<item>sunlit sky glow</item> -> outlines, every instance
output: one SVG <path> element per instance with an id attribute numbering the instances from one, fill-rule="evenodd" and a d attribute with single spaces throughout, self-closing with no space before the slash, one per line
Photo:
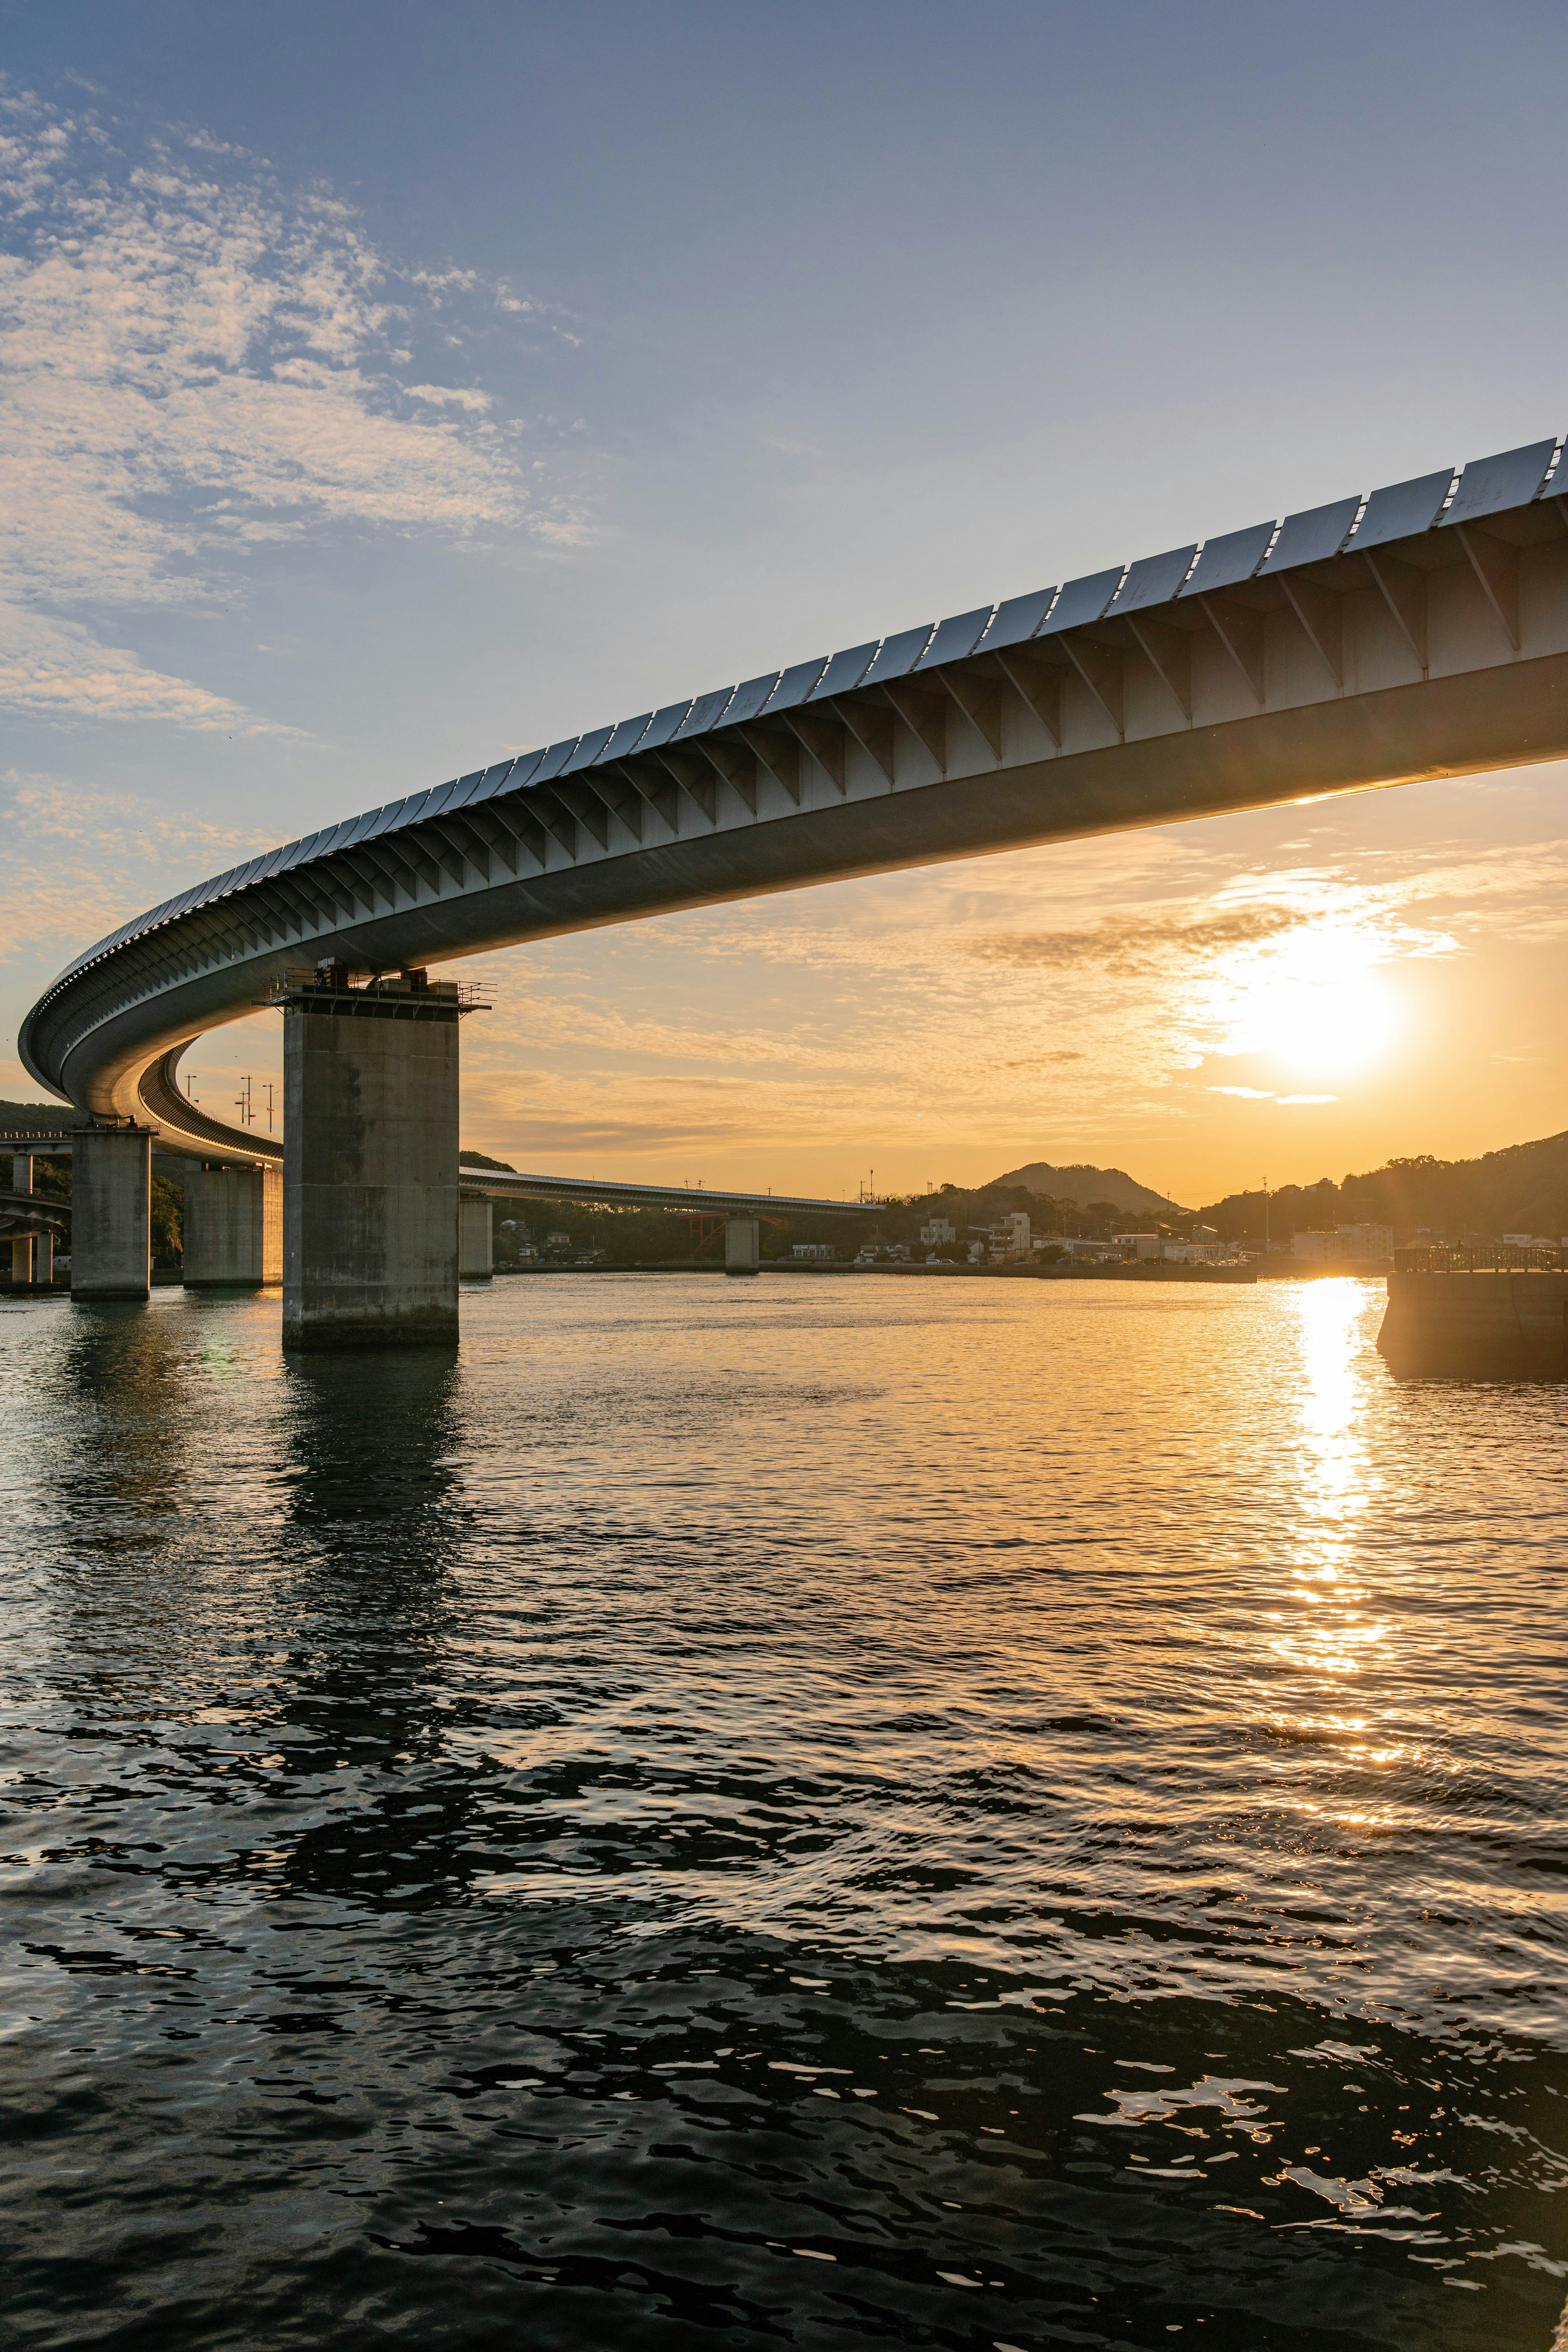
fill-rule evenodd
<path id="1" fill-rule="evenodd" d="M 0 558 L 0 975 L 6 1035 L 58 964 L 126 915 L 257 848 L 516 749 L 802 655 L 1563 427 L 1564 327 L 1554 304 L 1554 129 L 1537 68 L 1548 13 L 1334 9 L 1261 24 L 1225 10 L 993 11 L 985 37 L 934 8 L 802 16 L 790 58 L 758 18 L 469 6 L 458 43 L 422 12 L 283 4 L 267 16 L 147 6 L 85 5 L 13 17 L 0 152 L 0 358 L 9 526 Z M 464 1139 L 526 1165 L 817 1189 L 979 1179 L 1037 1158 L 1115 1163 L 1184 1200 L 1373 1165 L 1394 1153 L 1466 1154 L 1568 1126 L 1555 1023 L 1563 991 L 1568 772 L 1550 765 L 989 858 L 651 922 L 484 960 L 496 1009 L 467 1029 Z M 242 1073 L 277 1074 L 279 1037 L 262 1017 L 207 1038 L 190 1063 L 204 1104 L 226 1115 Z M 1431 363 L 1431 322 L 1484 265 L 1490 324 Z M 15 1060 L 0 1060 L 0 1092 L 35 1094 Z M 824 86 L 812 26 L 837 60 Z"/>

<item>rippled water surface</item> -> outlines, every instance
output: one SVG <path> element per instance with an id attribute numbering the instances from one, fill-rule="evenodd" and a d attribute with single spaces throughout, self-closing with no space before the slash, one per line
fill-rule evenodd
<path id="1" fill-rule="evenodd" d="M 462 1356 L 282 1362 L 276 1299 L 92 1309 L 44 1300 L 0 1309 L 7 1709 L 6 2341 L 19 2347 L 1468 2347 L 1547 2352 L 1568 2290 L 1568 2018 L 1563 1957 L 1568 1395 L 1556 1387 L 1395 1385 L 1373 1350 L 1380 1292 L 1347 1280 L 1227 1288 L 954 1281 L 607 1276 L 516 1279 L 465 1292 Z"/>

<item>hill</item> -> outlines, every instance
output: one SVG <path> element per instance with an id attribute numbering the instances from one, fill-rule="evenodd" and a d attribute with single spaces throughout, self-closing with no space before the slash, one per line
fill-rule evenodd
<path id="1" fill-rule="evenodd" d="M 86 1123 L 84 1115 L 67 1105 L 58 1103 L 30 1102 L 0 1098 L 0 1137 L 17 1134 L 63 1134 Z"/>
<path id="2" fill-rule="evenodd" d="M 1325 1177 L 1313 1185 L 1284 1187 L 1270 1195 L 1268 1205 L 1269 1232 L 1277 1239 L 1299 1231 L 1370 1220 L 1405 1229 L 1428 1228 L 1436 1235 L 1458 1240 L 1466 1232 L 1492 1237 L 1510 1232 L 1557 1237 L 1568 1234 L 1568 1132 L 1460 1160 L 1446 1161 L 1428 1155 L 1395 1160 L 1371 1172 L 1347 1175 L 1339 1184 Z M 1260 1191 L 1231 1194 L 1198 1213 L 1227 1237 L 1264 1231 L 1264 1195 Z"/>
<path id="3" fill-rule="evenodd" d="M 1103 1169 L 1081 1162 L 1058 1166 L 1042 1161 L 1027 1164 L 991 1181 L 995 1187 L 1014 1186 L 1085 1206 L 1108 1201 L 1121 1210 L 1144 1212 L 1163 1217 L 1181 1216 L 1184 1213 L 1171 1201 L 1141 1184 L 1119 1169 Z"/>

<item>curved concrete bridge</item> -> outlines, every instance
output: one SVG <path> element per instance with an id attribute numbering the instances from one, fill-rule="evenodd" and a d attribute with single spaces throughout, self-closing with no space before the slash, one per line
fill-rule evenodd
<path id="1" fill-rule="evenodd" d="M 396 1130 L 411 1151 L 421 1101 L 431 1107 L 430 1165 L 455 1166 L 457 1033 L 467 1008 L 456 985 L 426 979 L 429 968 L 471 953 L 637 917 L 961 856 L 1568 754 L 1568 467 L 1554 439 L 1263 523 L 763 674 L 459 777 L 272 851 L 137 917 L 71 963 L 26 1016 L 18 1045 L 32 1076 L 102 1121 L 157 1122 L 163 1145 L 218 1165 L 258 1168 L 279 1151 L 193 1110 L 177 1086 L 179 1056 L 199 1034 L 270 1000 L 285 1013 L 288 1103 L 285 1196 L 300 1216 L 310 1187 L 342 1194 L 331 1249 L 344 1249 L 356 1184 L 371 1255 L 395 1261 Z M 380 1088 L 378 1178 L 353 1174 L 343 1103 L 365 1101 Z M 286 1264 L 286 1335 L 305 1345 L 315 1319 Z M 392 1336 L 367 1306 L 366 1333 Z M 331 1067 L 341 1112 L 325 1112 Z M 427 1328 L 450 1336 L 444 1307 Z"/>

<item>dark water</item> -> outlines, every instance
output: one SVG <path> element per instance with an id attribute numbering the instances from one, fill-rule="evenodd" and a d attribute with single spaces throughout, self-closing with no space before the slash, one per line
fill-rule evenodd
<path id="1" fill-rule="evenodd" d="M 275 1301 L 89 1310 L 45 1301 L 0 1311 L 8 1794 L 5 2344 L 37 2346 L 1001 2347 L 1541 2347 L 1568 2295 L 1568 2016 L 1563 1960 L 1568 1393 L 1554 1388 L 1394 1386 L 1372 1351 L 1378 1293 L 1353 1282 L 1229 1289 L 626 1276 L 504 1282 L 466 1294 L 462 1359 L 282 1363 Z"/>

